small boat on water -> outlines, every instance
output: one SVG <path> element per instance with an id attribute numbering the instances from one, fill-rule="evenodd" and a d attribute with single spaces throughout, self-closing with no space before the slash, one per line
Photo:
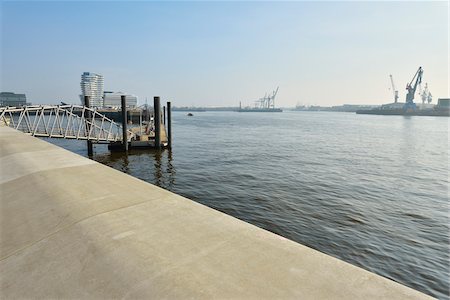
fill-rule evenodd
<path id="1" fill-rule="evenodd" d="M 192 113 L 188 113 L 187 116 L 193 116 L 193 114 Z"/>

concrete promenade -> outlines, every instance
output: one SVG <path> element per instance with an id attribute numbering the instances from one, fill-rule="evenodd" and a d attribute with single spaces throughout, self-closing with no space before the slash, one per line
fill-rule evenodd
<path id="1" fill-rule="evenodd" d="M 256 227 L 135 178 L 40 140 L 5 127 L 0 127 L 0 199 L 1 237 L 0 241 L 1 299 L 68 298 L 114 299 L 118 298 L 137 299 L 184 299 L 189 298 L 212 299 L 427 299 L 426 295 L 382 277 Z"/>

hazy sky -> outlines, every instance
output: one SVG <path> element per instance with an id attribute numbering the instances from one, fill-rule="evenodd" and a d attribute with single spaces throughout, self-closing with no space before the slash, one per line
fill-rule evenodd
<path id="1" fill-rule="evenodd" d="M 402 102 L 405 97 L 405 86 L 420 65 L 424 68 L 424 82 L 428 82 L 435 103 L 438 97 L 448 97 L 449 81 L 448 32 L 449 2 L 176 2 L 26 2 L 3 1 L 1 5 L 1 90 L 27 94 L 28 99 L 34 103 L 78 103 L 80 91 L 80 76 L 83 71 L 97 72 L 105 76 L 105 90 L 123 91 L 138 95 L 140 103 L 157 95 L 178 105 L 203 105 L 218 106 L 248 104 L 280 85 L 277 106 L 293 106 L 297 104 L 333 105 L 347 103 L 368 103 L 375 104 L 391 102 L 393 97 L 390 88 L 389 74 L 393 74 Z"/>

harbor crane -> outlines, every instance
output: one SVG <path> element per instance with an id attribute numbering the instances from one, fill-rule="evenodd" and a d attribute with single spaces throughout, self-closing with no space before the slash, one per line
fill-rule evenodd
<path id="1" fill-rule="evenodd" d="M 272 99 L 272 108 L 275 108 L 275 98 L 278 92 L 279 88 L 279 85 L 276 90 L 273 92 Z"/>
<path id="2" fill-rule="evenodd" d="M 432 95 L 428 88 L 428 84 L 426 83 L 425 82 L 425 87 L 423 91 L 422 90 L 421 85 L 419 85 L 419 95 L 420 95 L 422 100 L 422 104 L 428 103 L 429 105 L 432 101 Z"/>
<path id="3" fill-rule="evenodd" d="M 276 90 L 275 90 L 270 94 L 266 93 L 264 97 L 259 99 L 260 100 L 255 101 L 255 108 L 266 109 L 271 108 L 275 108 L 275 98 L 278 92 L 279 88 L 278 86 Z"/>
<path id="4" fill-rule="evenodd" d="M 396 90 L 394 82 L 393 77 L 394 76 L 390 75 L 390 79 L 393 93 L 394 93 L 394 103 L 397 103 L 398 101 L 399 96 L 398 95 L 398 90 Z"/>
<path id="5" fill-rule="evenodd" d="M 406 102 L 404 106 L 404 110 L 412 109 L 415 110 L 416 106 L 414 102 L 414 98 L 416 90 L 419 84 L 421 83 L 422 79 L 423 71 L 422 67 L 419 67 L 419 68 L 416 72 L 410 83 L 407 83 L 406 87 L 407 93 L 406 98 Z"/>

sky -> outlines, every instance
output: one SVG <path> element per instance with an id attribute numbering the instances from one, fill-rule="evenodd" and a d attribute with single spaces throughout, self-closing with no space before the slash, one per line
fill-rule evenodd
<path id="1" fill-rule="evenodd" d="M 252 105 L 254 101 L 280 86 L 275 105 L 285 107 L 298 105 L 379 104 L 393 102 L 393 96 L 389 77 L 391 73 L 403 103 L 405 98 L 405 87 L 420 65 L 424 70 L 423 82 L 427 82 L 436 104 L 437 98 L 449 97 L 449 5 L 448 1 L 434 2 L 300 2 L 229 2 L 207 1 L 202 2 L 88 1 L 69 2 L 65 1 L 1 1 L 1 69 L 0 90 L 25 94 L 31 103 L 79 103 L 81 73 L 86 71 L 103 74 L 105 83 L 105 90 L 126 92 L 137 95 L 140 103 L 152 102 L 153 96 L 160 96 L 163 101 L 172 101 L 174 106 L 223 106 Z"/>

